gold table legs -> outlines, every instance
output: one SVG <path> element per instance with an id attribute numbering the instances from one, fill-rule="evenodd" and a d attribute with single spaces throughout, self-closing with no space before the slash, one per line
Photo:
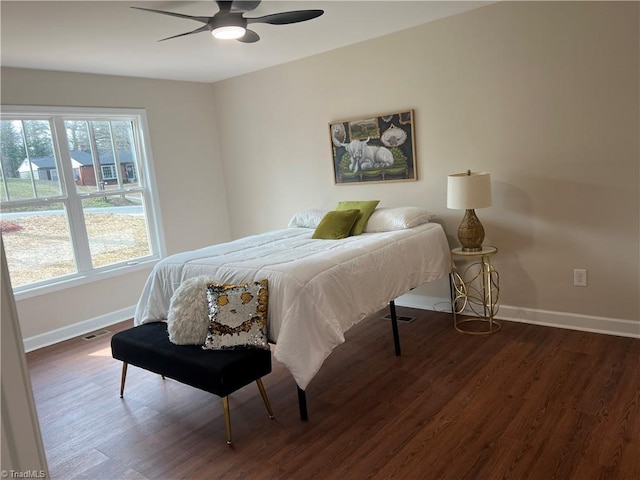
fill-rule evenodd
<path id="1" fill-rule="evenodd" d="M 455 329 L 460 332 L 475 335 L 486 335 L 500 331 L 501 325 L 494 318 L 498 310 L 499 290 L 499 277 L 498 273 L 491 264 L 491 256 L 498 250 L 491 250 L 487 252 L 480 252 L 475 255 L 456 251 L 452 251 L 452 257 L 464 257 L 476 260 L 459 269 L 454 263 L 452 258 L 451 285 L 451 298 Z M 466 311 L 473 316 L 461 316 Z"/>

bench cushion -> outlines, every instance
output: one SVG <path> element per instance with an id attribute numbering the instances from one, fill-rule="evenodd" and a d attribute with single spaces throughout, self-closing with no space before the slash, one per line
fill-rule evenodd
<path id="1" fill-rule="evenodd" d="M 170 342 L 166 322 L 156 322 L 138 326 L 115 334 L 111 339 L 112 354 L 114 358 L 214 394 L 224 397 L 271 372 L 271 351 L 262 349 L 230 350 L 204 350 L 201 346 L 187 345 L 176 345 Z"/>

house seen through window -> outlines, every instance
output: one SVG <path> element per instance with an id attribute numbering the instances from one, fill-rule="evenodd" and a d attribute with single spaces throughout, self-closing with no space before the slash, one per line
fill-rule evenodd
<path id="1" fill-rule="evenodd" d="M 152 179 L 144 112 L 136 110 L 104 109 L 74 109 L 22 107 L 3 107 L 0 116 L 0 228 L 12 285 L 17 292 L 68 280 L 97 275 L 158 258 L 160 254 L 160 243 L 151 183 Z"/>

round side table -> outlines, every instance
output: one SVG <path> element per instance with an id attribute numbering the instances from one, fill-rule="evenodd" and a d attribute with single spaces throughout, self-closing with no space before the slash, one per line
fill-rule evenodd
<path id="1" fill-rule="evenodd" d="M 476 335 L 486 335 L 500 331 L 501 325 L 493 318 L 498 311 L 499 289 L 499 277 L 498 273 L 491 264 L 491 259 L 498 251 L 496 247 L 490 246 L 483 246 L 481 250 L 469 252 L 457 247 L 451 250 L 451 300 L 455 329 L 459 332 Z M 476 316 L 460 316 L 466 311 Z M 456 265 L 455 260 L 459 261 L 460 265 Z"/>

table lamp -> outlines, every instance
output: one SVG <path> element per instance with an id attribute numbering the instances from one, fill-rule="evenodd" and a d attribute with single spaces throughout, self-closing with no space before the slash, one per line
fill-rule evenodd
<path id="1" fill-rule="evenodd" d="M 488 207 L 492 204 L 490 174 L 486 172 L 473 172 L 469 170 L 465 173 L 456 173 L 448 176 L 447 195 L 447 207 L 451 209 L 465 209 L 466 212 L 458 230 L 458 238 L 464 252 L 477 252 L 482 250 L 482 245 L 485 235 L 483 226 L 476 215 L 474 209 Z"/>

